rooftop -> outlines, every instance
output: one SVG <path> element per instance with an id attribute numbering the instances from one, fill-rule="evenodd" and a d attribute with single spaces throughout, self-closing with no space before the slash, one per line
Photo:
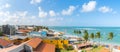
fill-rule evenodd
<path id="1" fill-rule="evenodd" d="M 32 39 L 27 43 L 30 47 L 31 45 L 33 49 L 34 47 L 34 49 L 38 47 L 37 46 L 41 43 L 42 39 L 38 38 L 34 38 Z"/>
<path id="2" fill-rule="evenodd" d="M 11 44 L 12 44 L 12 42 L 2 39 L 0 39 L 0 45 L 5 46 L 5 47 Z"/>
<path id="3" fill-rule="evenodd" d="M 42 43 L 36 48 L 35 52 L 37 51 L 38 52 L 55 52 L 55 45 L 52 44 Z"/>

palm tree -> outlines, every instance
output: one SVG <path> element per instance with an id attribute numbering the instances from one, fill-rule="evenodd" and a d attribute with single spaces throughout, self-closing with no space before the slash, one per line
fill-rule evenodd
<path id="1" fill-rule="evenodd" d="M 91 39 L 94 39 L 94 33 L 91 33 L 90 36 Z"/>
<path id="2" fill-rule="evenodd" d="M 100 39 L 99 40 L 99 44 L 100 43 L 101 33 L 99 32 L 96 33 L 96 38 Z"/>
<path id="3" fill-rule="evenodd" d="M 97 37 L 98 38 L 99 38 L 100 40 L 101 36 L 100 32 L 98 32 L 96 33 Z"/>
<path id="4" fill-rule="evenodd" d="M 108 40 L 112 40 L 114 36 L 113 32 L 110 32 L 108 35 Z M 110 49 L 110 52 L 112 52 L 112 49 Z"/>
<path id="5" fill-rule="evenodd" d="M 74 30 L 75 35 L 76 34 L 76 30 Z"/>
<path id="6" fill-rule="evenodd" d="M 91 33 L 90 36 L 91 39 L 93 40 L 95 37 L 94 33 Z"/>
<path id="7" fill-rule="evenodd" d="M 94 33 L 91 33 L 90 36 L 91 39 L 93 40 L 95 37 Z M 93 43 L 94 45 L 94 40 Z"/>
<path id="8" fill-rule="evenodd" d="M 81 34 L 81 32 L 82 31 L 78 30 L 78 34 Z"/>
<path id="9" fill-rule="evenodd" d="M 76 34 L 80 35 L 81 33 L 81 31 L 79 30 L 74 30 L 74 34 Z"/>
<path id="10" fill-rule="evenodd" d="M 108 36 L 108 40 L 112 40 L 114 36 L 113 33 L 114 32 L 110 32 Z"/>
<path id="11" fill-rule="evenodd" d="M 86 31 L 85 29 L 83 33 L 88 33 L 87 29 Z"/>
<path id="12" fill-rule="evenodd" d="M 83 37 L 86 42 L 88 41 L 89 37 L 87 30 L 85 30 L 84 33 Z"/>

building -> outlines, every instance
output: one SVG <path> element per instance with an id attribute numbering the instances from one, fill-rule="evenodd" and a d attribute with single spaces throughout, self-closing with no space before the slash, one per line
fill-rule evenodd
<path id="1" fill-rule="evenodd" d="M 25 29 L 34 30 L 34 27 L 36 26 L 32 25 L 18 25 L 18 29 Z"/>
<path id="2" fill-rule="evenodd" d="M 11 25 L 4 25 L 3 24 L 2 29 L 3 34 L 10 35 L 15 35 L 16 31 L 15 26 Z"/>
<path id="3" fill-rule="evenodd" d="M 29 35 L 29 32 L 31 32 L 31 30 L 25 29 L 18 29 L 16 32 L 16 34 L 20 35 L 24 35 L 25 37 L 28 33 Z"/>
<path id="4" fill-rule="evenodd" d="M 14 44 L 12 42 L 2 39 L 0 39 L 0 48 L 6 48 L 12 46 Z"/>
<path id="5" fill-rule="evenodd" d="M 61 39 L 57 38 L 59 39 L 43 39 L 43 40 L 44 43 L 55 44 L 57 49 L 58 48 L 64 49 L 64 45 L 68 45 L 69 44 L 68 40 Z"/>
<path id="6" fill-rule="evenodd" d="M 38 38 L 34 38 L 30 40 L 27 44 L 28 46 L 26 47 L 32 47 L 27 49 L 29 48 L 24 49 L 27 51 L 25 52 L 30 52 L 31 49 L 31 48 L 33 49 L 31 50 L 34 52 L 55 52 L 55 45 L 53 44 L 44 43 L 43 44 L 42 39 Z"/>
<path id="7" fill-rule="evenodd" d="M 14 45 L 10 47 L 6 48 L 0 50 L 0 52 L 55 52 L 55 45 L 53 44 L 43 43 L 41 38 L 34 37 L 36 38 L 33 38 L 29 40 L 18 45 Z"/>

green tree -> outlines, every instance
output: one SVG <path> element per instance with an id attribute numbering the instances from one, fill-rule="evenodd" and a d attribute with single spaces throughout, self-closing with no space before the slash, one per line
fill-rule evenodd
<path id="1" fill-rule="evenodd" d="M 91 39 L 94 39 L 95 35 L 94 37 L 94 33 L 91 33 L 90 36 Z"/>
<path id="2" fill-rule="evenodd" d="M 85 29 L 83 33 L 88 33 L 87 29 L 86 31 Z"/>
<path id="3" fill-rule="evenodd" d="M 0 32 L 0 36 L 3 36 L 3 34 L 4 33 Z"/>
<path id="4" fill-rule="evenodd" d="M 69 46 L 65 49 L 69 50 L 73 50 L 74 49 L 73 46 Z"/>
<path id="5" fill-rule="evenodd" d="M 99 44 L 100 43 L 101 33 L 99 32 L 96 33 L 96 38 L 100 39 L 99 40 Z"/>
<path id="6" fill-rule="evenodd" d="M 112 40 L 114 36 L 113 32 L 110 32 L 108 36 L 108 40 Z"/>
<path id="7" fill-rule="evenodd" d="M 81 34 L 81 31 L 79 29 L 78 33 Z"/>
<path id="8" fill-rule="evenodd" d="M 96 37 L 100 39 L 101 37 L 101 36 L 100 32 L 97 32 L 96 34 L 97 36 Z"/>
<path id="9" fill-rule="evenodd" d="M 114 37 L 113 31 L 112 33 L 111 31 L 108 35 L 108 40 L 112 40 Z M 112 49 L 110 47 L 110 52 L 112 52 Z"/>
<path id="10" fill-rule="evenodd" d="M 74 34 L 80 35 L 81 33 L 81 31 L 79 30 L 74 30 Z"/>
<path id="11" fill-rule="evenodd" d="M 95 37 L 94 33 L 91 33 L 90 36 L 91 39 L 93 40 Z M 93 43 L 94 45 L 94 40 Z"/>
<path id="12" fill-rule="evenodd" d="M 89 40 L 89 36 L 87 30 L 85 30 L 84 33 L 83 37 L 86 42 Z"/>

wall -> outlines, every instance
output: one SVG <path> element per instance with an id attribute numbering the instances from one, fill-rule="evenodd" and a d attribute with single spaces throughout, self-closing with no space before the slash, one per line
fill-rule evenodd
<path id="1" fill-rule="evenodd" d="M 68 40 L 53 40 L 55 39 L 52 40 L 47 39 L 43 40 L 44 43 L 55 44 L 56 46 L 56 48 L 62 48 L 63 50 L 64 46 L 64 45 L 68 45 Z"/>

